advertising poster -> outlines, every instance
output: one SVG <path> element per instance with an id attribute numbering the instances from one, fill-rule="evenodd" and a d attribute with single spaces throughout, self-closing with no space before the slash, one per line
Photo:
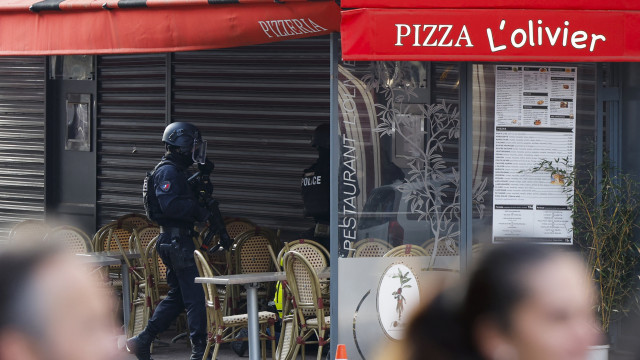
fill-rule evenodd
<path id="1" fill-rule="evenodd" d="M 532 169 L 545 160 L 568 159 L 569 166 L 573 166 L 575 155 L 576 100 L 577 86 L 577 67 L 567 67 L 520 65 L 496 65 L 494 165 L 493 220 L 493 242 L 526 241 L 549 244 L 572 244 L 573 238 L 572 232 L 571 209 L 566 200 L 571 193 L 564 192 L 564 179 L 545 172 L 532 173 Z"/>

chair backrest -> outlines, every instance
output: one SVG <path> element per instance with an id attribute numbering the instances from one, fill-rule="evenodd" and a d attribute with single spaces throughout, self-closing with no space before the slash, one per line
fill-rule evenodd
<path id="1" fill-rule="evenodd" d="M 40 241 L 44 240 L 47 234 L 51 229 L 44 221 L 38 220 L 26 220 L 16 224 L 10 231 L 8 238 L 9 242 L 34 241 Z"/>
<path id="2" fill-rule="evenodd" d="M 223 314 L 222 306 L 218 296 L 216 286 L 212 284 L 203 283 L 202 285 L 205 295 L 208 328 L 211 328 L 211 325 L 224 325 L 222 320 Z M 200 277 L 213 277 L 213 273 L 204 255 L 198 250 L 194 250 L 194 256 L 198 272 Z"/>
<path id="3" fill-rule="evenodd" d="M 108 230 L 117 226 L 117 223 L 114 221 L 103 226 L 99 229 L 97 231 L 94 235 L 91 242 L 95 251 L 104 251 L 104 244 L 108 235 Z"/>
<path id="4" fill-rule="evenodd" d="M 47 240 L 51 240 L 60 241 L 67 250 L 73 253 L 87 253 L 93 251 L 89 236 L 86 233 L 79 229 L 71 226 L 60 226 L 51 230 L 47 236 Z"/>
<path id="5" fill-rule="evenodd" d="M 457 241 L 453 239 L 449 238 L 440 239 L 437 243 L 437 249 L 435 255 L 438 256 L 459 256 L 459 251 Z M 435 239 L 423 248 L 427 253 L 430 257 L 432 255 L 436 244 Z"/>
<path id="6" fill-rule="evenodd" d="M 429 256 L 425 250 L 421 247 L 417 245 L 402 245 L 394 248 L 388 251 L 383 257 L 403 257 L 424 256 Z"/>
<path id="7" fill-rule="evenodd" d="M 225 219 L 225 225 L 227 232 L 232 239 L 236 238 L 239 235 L 245 232 L 256 228 L 256 225 L 250 221 L 245 219 L 235 218 Z"/>
<path id="8" fill-rule="evenodd" d="M 132 234 L 132 231 L 126 228 L 117 227 L 113 227 L 109 229 L 108 228 L 106 238 L 103 244 L 101 251 L 114 251 L 129 250 L 129 240 Z"/>
<path id="9" fill-rule="evenodd" d="M 320 285 L 315 269 L 303 255 L 295 251 L 288 251 L 284 256 L 284 266 L 289 287 L 293 295 L 295 301 L 293 306 L 299 317 L 299 320 L 303 326 L 306 318 L 311 317 L 318 317 L 319 326 L 324 326 L 324 303 L 322 297 Z"/>
<path id="10" fill-rule="evenodd" d="M 130 247 L 135 249 L 142 254 L 144 252 L 151 241 L 160 234 L 160 228 L 156 226 L 148 226 L 136 229 L 133 232 L 130 239 Z"/>
<path id="11" fill-rule="evenodd" d="M 144 215 L 133 213 L 119 217 L 116 221 L 118 228 L 122 228 L 127 229 L 130 231 L 136 229 L 153 225 L 153 223 Z"/>
<path id="12" fill-rule="evenodd" d="M 155 238 L 148 244 L 146 252 L 148 261 L 150 262 L 153 270 L 154 276 L 156 283 L 166 283 L 166 266 L 162 260 L 159 256 L 157 252 L 156 247 L 157 238 Z"/>
<path id="13" fill-rule="evenodd" d="M 383 257 L 391 248 L 390 244 L 382 240 L 374 238 L 369 238 L 358 241 L 354 245 L 354 250 L 349 253 L 349 257 Z"/>
<path id="14" fill-rule="evenodd" d="M 312 240 L 304 239 L 299 239 L 288 242 L 278 255 L 276 261 L 278 264 L 282 264 L 282 257 L 289 251 L 295 251 L 304 256 L 314 268 L 316 270 L 318 270 L 328 266 L 328 259 L 330 259 L 330 253 L 320 244 Z"/>
<path id="15" fill-rule="evenodd" d="M 274 271 L 275 267 L 268 247 L 271 246 L 273 251 L 280 250 L 273 248 L 276 242 L 274 233 L 266 229 L 257 228 L 245 232 L 239 235 L 236 240 L 236 245 L 234 257 L 235 263 L 234 273 L 253 273 Z"/>

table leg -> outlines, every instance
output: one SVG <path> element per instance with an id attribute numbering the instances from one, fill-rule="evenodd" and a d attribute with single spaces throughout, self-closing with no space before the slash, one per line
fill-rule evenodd
<path id="1" fill-rule="evenodd" d="M 127 332 L 129 323 L 130 315 L 130 294 L 129 273 L 129 269 L 128 265 L 126 261 L 122 261 L 121 267 L 122 283 L 123 308 L 124 327 L 125 333 L 128 336 Z"/>
<path id="2" fill-rule="evenodd" d="M 260 351 L 259 326 L 258 308 L 257 299 L 257 291 L 259 284 L 255 283 L 245 285 L 247 292 L 247 301 L 248 323 L 249 360 L 259 360 L 261 357 Z"/>

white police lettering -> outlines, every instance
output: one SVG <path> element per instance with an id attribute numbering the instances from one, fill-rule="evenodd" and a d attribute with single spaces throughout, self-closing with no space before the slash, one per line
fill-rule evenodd
<path id="1" fill-rule="evenodd" d="M 411 46 L 420 47 L 473 47 L 467 28 L 465 25 L 458 29 L 454 25 L 446 24 L 414 24 L 411 26 L 407 24 L 395 24 L 396 28 L 396 41 L 395 46 L 404 46 L 403 40 L 412 35 L 413 42 Z M 456 40 L 454 45 L 454 39 Z"/>
<path id="2" fill-rule="evenodd" d="M 312 33 L 319 33 L 327 30 L 327 29 L 319 25 L 310 19 L 285 19 L 279 20 L 258 21 L 259 25 L 268 37 L 286 37 Z"/>
<path id="3" fill-rule="evenodd" d="M 540 46 L 547 44 L 553 47 L 558 46 L 566 47 L 570 46 L 576 49 L 585 49 L 589 43 L 589 52 L 593 52 L 599 40 L 605 43 L 606 39 L 604 35 L 592 33 L 589 40 L 589 35 L 586 31 L 580 30 L 573 31 L 569 30 L 570 21 L 564 21 L 564 27 L 559 27 L 551 28 L 547 26 L 543 26 L 543 20 L 537 20 L 537 25 L 534 26 L 534 20 L 529 20 L 526 28 L 517 28 L 511 32 L 510 39 L 510 45 L 515 48 L 521 48 L 527 45 L 531 47 Z M 491 51 L 496 52 L 506 50 L 509 46 L 505 44 L 496 45 L 492 29 L 487 27 L 487 34 Z M 501 20 L 498 31 L 504 31 L 507 20 Z"/>
<path id="4" fill-rule="evenodd" d="M 303 177 L 302 182 L 302 186 L 308 186 L 321 185 L 322 177 L 322 176 L 317 175 L 319 176 L 307 176 Z"/>

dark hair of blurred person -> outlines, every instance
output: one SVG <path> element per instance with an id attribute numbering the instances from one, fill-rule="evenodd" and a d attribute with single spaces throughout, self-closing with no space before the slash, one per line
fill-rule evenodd
<path id="1" fill-rule="evenodd" d="M 496 247 L 487 253 L 472 273 L 466 286 L 445 290 L 413 318 L 407 329 L 405 341 L 407 360 L 447 359 L 500 360 L 572 360 L 585 359 L 589 346 L 595 344 L 597 336 L 593 306 L 594 293 L 583 262 L 577 255 L 547 247 L 523 244 L 510 244 Z"/>
<path id="2" fill-rule="evenodd" d="M 110 293 L 104 288 L 98 286 L 98 277 L 91 275 L 91 269 L 80 264 L 77 259 L 55 247 L 41 243 L 40 247 L 28 246 L 0 250 L 0 360 L 76 360 L 85 359 L 104 360 L 118 359 L 119 355 L 116 344 L 116 329 L 114 322 L 114 309 Z"/>

